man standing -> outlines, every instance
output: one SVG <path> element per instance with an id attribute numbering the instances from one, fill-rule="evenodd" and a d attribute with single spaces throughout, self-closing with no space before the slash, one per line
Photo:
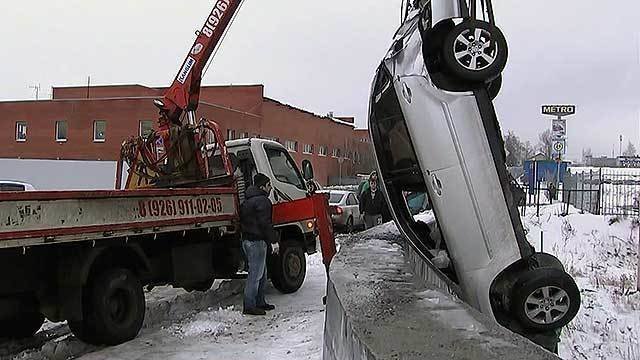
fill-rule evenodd
<path id="1" fill-rule="evenodd" d="M 372 174 L 369 179 L 369 188 L 365 190 L 361 196 L 360 203 L 360 207 L 359 205 L 361 215 L 364 215 L 364 221 L 366 229 L 382 224 L 382 215 L 386 205 L 383 195 L 377 188 L 377 175 Z"/>
<path id="2" fill-rule="evenodd" d="M 272 253 L 277 254 L 279 250 L 279 246 L 272 222 L 272 205 L 268 196 L 272 188 L 270 180 L 266 175 L 259 173 L 254 176 L 254 184 L 247 189 L 245 199 L 240 208 L 240 219 L 242 234 L 242 246 L 248 261 L 249 269 L 244 291 L 243 314 L 256 315 L 266 315 L 265 310 L 274 310 L 275 306 L 267 303 L 264 296 L 264 289 L 267 277 L 266 262 L 267 250 L 270 244 Z"/>

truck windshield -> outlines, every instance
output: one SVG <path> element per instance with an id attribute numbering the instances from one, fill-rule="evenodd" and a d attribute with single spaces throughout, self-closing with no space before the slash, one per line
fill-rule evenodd
<path id="1" fill-rule="evenodd" d="M 302 190 L 306 190 L 302 177 L 290 156 L 283 149 L 270 148 L 266 147 L 265 149 L 274 177 L 279 181 L 293 185 Z"/>

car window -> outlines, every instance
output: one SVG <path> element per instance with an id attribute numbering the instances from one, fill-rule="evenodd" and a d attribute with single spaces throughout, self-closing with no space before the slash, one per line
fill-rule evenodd
<path id="1" fill-rule="evenodd" d="M 383 151 L 380 152 L 383 157 L 382 161 L 388 168 L 397 170 L 413 168 L 417 165 L 417 160 L 406 125 L 404 117 L 390 78 L 385 71 L 379 71 L 374 92 L 373 110 L 371 115 L 376 120 L 373 121 L 374 131 L 378 132 Z"/>
<path id="2" fill-rule="evenodd" d="M 20 184 L 4 183 L 0 183 L 0 191 L 25 191 L 25 186 Z"/>
<path id="3" fill-rule="evenodd" d="M 336 204 L 340 203 L 344 195 L 339 193 L 332 193 L 330 194 L 329 203 Z"/>
<path id="4" fill-rule="evenodd" d="M 264 147 L 271 167 L 271 168 L 275 178 L 279 181 L 293 185 L 302 190 L 306 190 L 302 177 L 288 153 L 280 149 Z"/>
<path id="5" fill-rule="evenodd" d="M 347 205 L 357 205 L 358 203 L 357 199 L 355 198 L 354 194 L 349 194 L 347 200 Z"/>

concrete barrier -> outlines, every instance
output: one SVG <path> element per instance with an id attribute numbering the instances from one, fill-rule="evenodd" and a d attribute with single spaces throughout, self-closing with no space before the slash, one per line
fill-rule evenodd
<path id="1" fill-rule="evenodd" d="M 323 360 L 442 359 L 557 359 L 557 357 L 532 342 L 501 327 L 487 317 L 452 296 L 444 282 L 438 282 L 432 270 L 421 262 L 410 247 L 403 248 L 396 233 L 387 224 L 387 232 L 364 232 L 362 236 L 349 239 L 341 245 L 340 251 L 332 262 L 328 284 L 323 356 Z"/>

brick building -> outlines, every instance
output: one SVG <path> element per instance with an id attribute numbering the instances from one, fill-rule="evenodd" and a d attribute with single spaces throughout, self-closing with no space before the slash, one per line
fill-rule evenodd
<path id="1" fill-rule="evenodd" d="M 0 158 L 116 161 L 118 157 L 122 141 L 132 135 L 144 133 L 157 126 L 157 110 L 152 103 L 152 99 L 160 97 L 166 88 L 152 88 L 139 85 L 71 87 L 53 87 L 52 100 L 30 101 L 10 101 L 0 102 L 0 119 L 1 135 L 4 146 L 0 150 Z M 369 156 L 368 132 L 354 129 L 354 117 L 335 117 L 331 114 L 320 116 L 264 96 L 264 87 L 260 85 L 242 86 L 202 86 L 198 115 L 217 122 L 230 139 L 249 137 L 271 138 L 280 142 L 287 148 L 298 164 L 304 159 L 310 159 L 314 166 L 317 180 L 324 185 L 331 179 L 353 176 L 363 164 L 362 159 Z"/>

